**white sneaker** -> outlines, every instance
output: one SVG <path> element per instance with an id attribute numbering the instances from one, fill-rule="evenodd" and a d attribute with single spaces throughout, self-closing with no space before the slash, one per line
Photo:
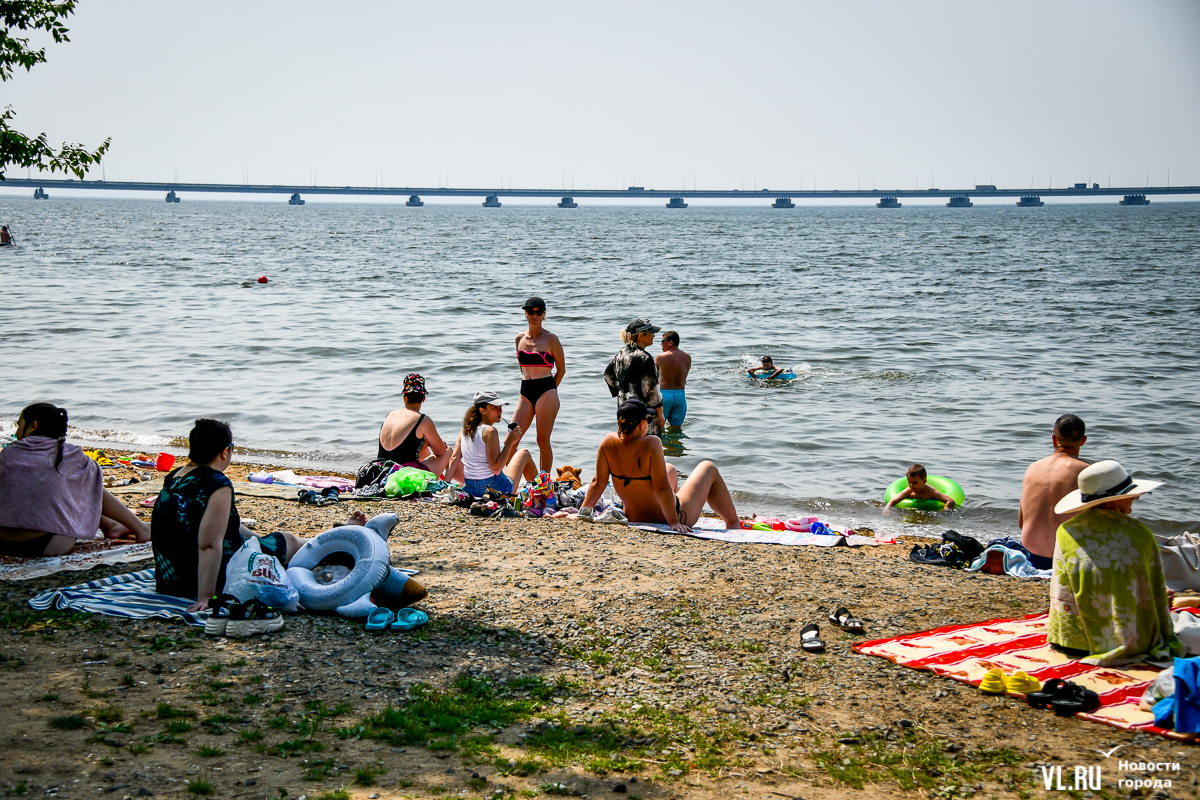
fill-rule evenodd
<path id="1" fill-rule="evenodd" d="M 263 605 L 256 600 L 250 600 L 240 609 L 235 609 L 229 618 L 225 631 L 226 637 L 246 637 L 274 632 L 284 628 L 283 616 L 278 610 Z"/>
<path id="2" fill-rule="evenodd" d="M 610 506 L 604 510 L 599 517 L 594 520 L 596 523 L 607 524 L 628 524 L 627 518 L 622 511 L 614 506 Z"/>

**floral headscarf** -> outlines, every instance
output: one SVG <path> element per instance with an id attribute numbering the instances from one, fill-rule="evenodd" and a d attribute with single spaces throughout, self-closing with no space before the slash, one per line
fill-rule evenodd
<path id="1" fill-rule="evenodd" d="M 419 394 L 423 396 L 427 395 L 425 380 L 422 376 L 416 373 L 411 373 L 404 378 L 403 389 L 403 394 Z"/>

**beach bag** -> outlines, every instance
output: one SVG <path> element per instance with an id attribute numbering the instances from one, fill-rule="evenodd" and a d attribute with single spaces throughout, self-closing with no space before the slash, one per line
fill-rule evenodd
<path id="1" fill-rule="evenodd" d="M 1168 588 L 1174 591 L 1200 590 L 1200 535 L 1188 532 L 1176 537 L 1154 535 L 1159 547 L 1165 581 Z"/>
<path id="2" fill-rule="evenodd" d="M 291 583 L 282 565 L 276 557 L 263 553 L 258 538 L 253 536 L 246 539 L 241 547 L 231 558 L 226 567 L 226 580 L 224 592 L 235 597 L 242 603 L 255 598 L 265 605 L 287 612 L 297 612 L 299 595 Z"/>
<path id="3" fill-rule="evenodd" d="M 974 561 L 984 552 L 984 546 L 979 541 L 963 535 L 953 530 L 948 530 L 942 534 L 943 541 L 938 550 L 949 566 L 956 569 L 962 569 L 969 568 Z"/>
<path id="4" fill-rule="evenodd" d="M 412 467 L 403 467 L 388 475 L 384 490 L 384 494 L 389 497 L 404 497 L 414 494 L 425 492 L 431 482 L 437 480 L 437 476 L 432 473 Z"/>

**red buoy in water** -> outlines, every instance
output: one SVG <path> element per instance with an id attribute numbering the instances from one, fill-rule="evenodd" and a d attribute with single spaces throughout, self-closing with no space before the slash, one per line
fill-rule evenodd
<path id="1" fill-rule="evenodd" d="M 265 276 L 261 276 L 256 280 L 260 284 L 267 284 L 268 280 L 266 276 L 264 275 Z"/>

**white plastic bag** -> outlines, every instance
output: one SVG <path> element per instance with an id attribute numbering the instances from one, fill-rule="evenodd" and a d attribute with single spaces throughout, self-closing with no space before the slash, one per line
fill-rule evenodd
<path id="1" fill-rule="evenodd" d="M 293 587 L 282 565 L 276 557 L 263 553 L 257 537 L 249 537 L 232 557 L 226 568 L 225 593 L 235 596 L 241 603 L 256 597 L 261 603 L 292 614 L 297 611 L 299 598 L 297 590 Z"/>

